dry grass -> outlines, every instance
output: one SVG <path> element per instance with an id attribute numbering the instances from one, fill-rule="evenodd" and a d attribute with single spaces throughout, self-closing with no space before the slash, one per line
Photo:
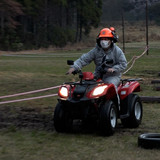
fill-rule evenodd
<path id="1" fill-rule="evenodd" d="M 68 43 L 65 47 L 61 48 L 51 46 L 48 48 L 41 48 L 37 50 L 28 50 L 15 52 L 9 51 L 0 51 L 0 55 L 5 54 L 40 54 L 57 52 L 76 51 L 76 52 L 79 51 L 86 49 L 91 48 L 94 46 L 95 46 L 96 38 L 102 28 L 111 26 L 115 27 L 116 31 L 119 36 L 119 42 L 121 46 L 122 40 L 122 28 L 121 24 L 113 22 L 105 25 L 104 24 L 99 26 L 98 28 L 92 28 L 90 35 L 83 35 L 83 41 L 78 43 L 72 44 Z M 125 39 L 126 45 L 127 45 L 131 43 L 144 43 L 145 45 L 146 37 L 146 31 L 145 22 L 131 23 L 125 22 Z M 156 42 L 159 44 L 160 42 L 160 26 L 158 26 L 150 22 L 149 27 L 148 33 L 149 35 L 149 43 Z"/>
<path id="2" fill-rule="evenodd" d="M 132 23 L 125 22 L 125 41 L 126 43 L 135 42 L 145 42 L 146 38 L 146 29 L 145 22 L 141 22 L 132 24 Z M 96 37 L 101 29 L 105 27 L 109 27 L 111 26 L 115 27 L 116 31 L 119 36 L 119 42 L 122 42 L 122 28 L 121 24 L 114 24 L 111 23 L 106 25 L 101 26 L 96 29 L 92 29 L 91 36 L 90 34 L 90 39 Z M 150 41 L 160 41 L 160 26 L 158 26 L 154 24 L 150 23 L 148 28 L 149 40 Z"/>

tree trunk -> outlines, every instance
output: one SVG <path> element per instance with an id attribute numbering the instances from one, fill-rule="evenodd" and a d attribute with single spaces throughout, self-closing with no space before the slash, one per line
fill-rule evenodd
<path id="1" fill-rule="evenodd" d="M 47 14 L 48 10 L 48 0 L 45 0 L 45 8 L 44 15 L 45 13 L 44 18 L 44 27 L 45 31 L 44 38 L 45 43 L 47 43 L 47 39 L 48 29 L 48 12 Z"/>
<path id="2" fill-rule="evenodd" d="M 36 20 L 34 20 L 33 25 L 33 33 L 34 37 L 35 45 L 38 46 L 38 41 L 37 36 L 36 32 L 37 34 L 37 25 Z"/>
<path id="3" fill-rule="evenodd" d="M 4 15 L 2 11 L 0 15 L 1 23 L 1 35 L 3 38 L 4 32 Z"/>
<path id="4" fill-rule="evenodd" d="M 78 42 L 79 32 L 79 14 L 77 10 L 77 16 L 76 29 L 76 34 L 75 41 Z"/>
<path id="5" fill-rule="evenodd" d="M 62 3 L 59 8 L 60 8 L 59 14 L 60 12 L 59 19 L 59 24 L 61 28 L 62 26 L 63 12 L 62 14 L 63 10 L 62 7 L 63 9 L 62 5 Z"/>
<path id="6" fill-rule="evenodd" d="M 80 23 L 79 32 L 79 43 L 82 39 L 82 18 L 80 18 L 80 22 L 78 23 Z"/>
<path id="7" fill-rule="evenodd" d="M 70 23 L 69 19 L 70 19 L 69 9 L 70 8 L 66 7 L 66 23 L 67 27 L 68 27 Z"/>

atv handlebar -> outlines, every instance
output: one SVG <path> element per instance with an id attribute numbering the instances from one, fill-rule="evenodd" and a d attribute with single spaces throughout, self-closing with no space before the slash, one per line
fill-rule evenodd
<path id="1" fill-rule="evenodd" d="M 105 69 L 106 66 L 108 65 L 108 66 L 112 64 L 113 64 L 113 59 L 106 59 L 106 61 L 105 59 L 103 63 L 102 61 L 102 63 L 97 69 L 98 72 L 102 75 L 106 73 L 107 71 Z M 79 73 L 79 78 L 82 79 L 83 77 L 82 71 L 80 70 L 75 70 L 71 73 L 74 75 Z M 74 61 L 72 60 L 67 60 L 67 64 L 70 65 L 74 65 Z"/>
<path id="2" fill-rule="evenodd" d="M 80 74 L 80 70 L 75 70 L 71 73 L 74 75 L 78 74 L 79 72 Z"/>

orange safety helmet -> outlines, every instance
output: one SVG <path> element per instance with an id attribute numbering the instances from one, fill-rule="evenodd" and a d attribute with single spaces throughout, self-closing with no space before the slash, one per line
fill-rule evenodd
<path id="1" fill-rule="evenodd" d="M 99 46 L 100 46 L 100 38 L 105 37 L 112 39 L 114 43 L 116 43 L 118 39 L 118 37 L 115 32 L 116 32 L 114 27 L 109 27 L 111 28 L 103 28 L 98 35 L 96 41 Z"/>
<path id="2" fill-rule="evenodd" d="M 101 30 L 98 37 L 101 38 L 103 37 L 114 38 L 114 36 L 112 32 L 109 28 L 105 28 Z"/>

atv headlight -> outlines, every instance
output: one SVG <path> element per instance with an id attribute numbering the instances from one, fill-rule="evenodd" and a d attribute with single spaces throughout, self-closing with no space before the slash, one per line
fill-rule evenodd
<path id="1" fill-rule="evenodd" d="M 68 89 L 67 88 L 63 86 L 63 87 L 60 88 L 59 92 L 59 96 L 63 98 L 67 98 L 69 94 Z"/>
<path id="2" fill-rule="evenodd" d="M 92 96 L 99 96 L 103 94 L 105 90 L 108 86 L 106 85 L 102 85 L 104 86 L 99 86 L 94 89 L 92 93 Z"/>

